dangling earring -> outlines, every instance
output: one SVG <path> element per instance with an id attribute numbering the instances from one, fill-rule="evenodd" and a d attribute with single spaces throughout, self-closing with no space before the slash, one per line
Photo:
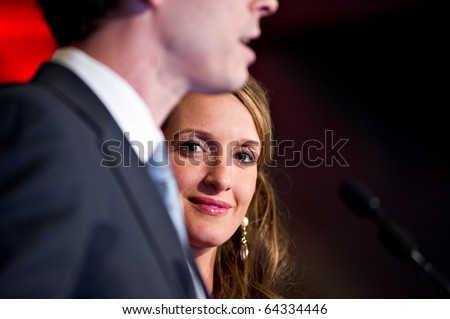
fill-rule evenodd
<path id="1" fill-rule="evenodd" d="M 247 217 L 245 216 L 243 219 L 241 226 L 241 238 L 240 257 L 242 261 L 245 261 L 247 259 L 249 252 L 247 244 L 246 234 L 247 236 L 246 228 L 248 225 L 249 221 Z"/>

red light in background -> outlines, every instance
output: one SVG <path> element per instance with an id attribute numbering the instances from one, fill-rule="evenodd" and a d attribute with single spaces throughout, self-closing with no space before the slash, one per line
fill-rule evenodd
<path id="1" fill-rule="evenodd" d="M 47 25 L 35 0 L 16 0 L 14 1 L 0 1 L 0 83 L 11 82 L 24 82 L 29 80 L 42 62 L 48 60 L 55 49 L 56 45 L 52 37 Z"/>

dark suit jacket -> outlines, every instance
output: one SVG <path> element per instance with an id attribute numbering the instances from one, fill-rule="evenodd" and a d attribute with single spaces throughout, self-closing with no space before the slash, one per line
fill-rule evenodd
<path id="1" fill-rule="evenodd" d="M 195 298 L 192 281 L 177 235 L 153 183 L 119 128 L 105 107 L 89 88 L 72 72 L 57 64 L 47 63 L 42 66 L 33 80 L 28 85 L 12 85 L 0 89 L 0 297 L 7 298 Z"/>

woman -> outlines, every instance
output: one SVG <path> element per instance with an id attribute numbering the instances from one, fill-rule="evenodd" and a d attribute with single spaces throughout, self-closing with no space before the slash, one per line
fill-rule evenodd
<path id="1" fill-rule="evenodd" d="M 279 221 L 274 191 L 266 170 L 271 159 L 271 147 L 272 125 L 267 97 L 265 91 L 255 79 L 250 78 L 244 87 L 235 94 L 230 93 L 215 95 L 192 94 L 187 96 L 173 112 L 163 126 L 164 137 L 171 142 L 169 155 L 179 187 L 185 211 L 185 217 L 189 240 L 197 265 L 209 292 L 216 298 L 280 298 L 280 288 L 285 287 L 284 275 L 288 274 L 286 233 Z"/>

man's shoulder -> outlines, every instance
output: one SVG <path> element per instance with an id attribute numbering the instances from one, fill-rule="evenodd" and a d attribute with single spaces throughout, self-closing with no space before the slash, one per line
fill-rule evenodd
<path id="1" fill-rule="evenodd" d="M 13 98 L 17 98 L 21 97 L 25 94 L 31 93 L 35 91 L 36 90 L 36 86 L 31 82 L 22 83 L 16 82 L 6 82 L 8 83 L 4 83 L 0 84 L 0 98 L 4 99 Z"/>
<path id="2" fill-rule="evenodd" d="M 14 99 L 19 100 L 31 95 L 42 94 L 48 94 L 50 86 L 54 86 L 56 84 L 69 78 L 69 82 L 75 84 L 82 83 L 82 81 L 76 77 L 74 73 L 65 67 L 57 63 L 49 62 L 44 62 L 39 67 L 32 78 L 26 82 L 8 82 L 0 83 L 0 98 L 5 99 Z"/>
<path id="3" fill-rule="evenodd" d="M 33 104 L 37 105 L 42 103 L 49 94 L 45 87 L 35 82 L 31 81 L 26 83 L 5 83 L 0 85 L 0 112 L 4 113 L 10 108 L 20 108 L 21 105 L 28 105 Z"/>

